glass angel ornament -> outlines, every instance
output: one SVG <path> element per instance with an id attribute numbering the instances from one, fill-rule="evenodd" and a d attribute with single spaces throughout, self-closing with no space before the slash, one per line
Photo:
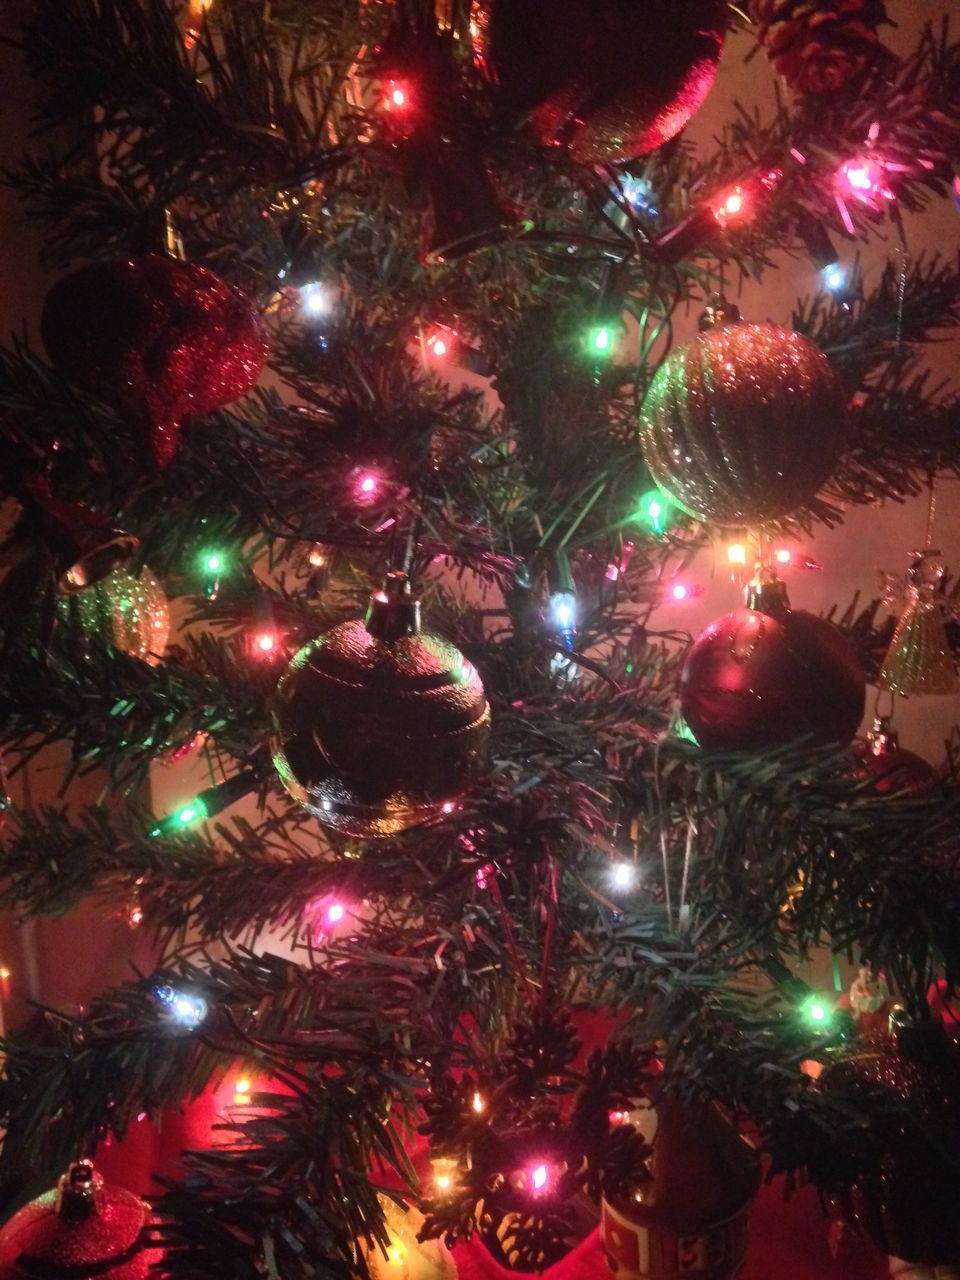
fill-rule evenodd
<path id="1" fill-rule="evenodd" d="M 956 612 L 956 606 L 944 599 L 940 591 L 945 572 L 938 550 L 914 552 L 904 580 L 889 574 L 883 575 L 884 602 L 888 604 L 900 603 L 902 609 L 878 679 L 878 686 L 902 695 L 921 694 L 955 694 L 960 692 L 960 684 L 946 632 L 946 617 Z"/>

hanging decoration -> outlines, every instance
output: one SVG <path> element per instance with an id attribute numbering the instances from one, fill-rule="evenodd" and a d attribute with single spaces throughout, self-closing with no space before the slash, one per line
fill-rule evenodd
<path id="1" fill-rule="evenodd" d="M 878 681 L 880 687 L 905 696 L 913 694 L 954 694 L 960 691 L 960 682 L 946 632 L 945 622 L 947 613 L 953 609 L 939 590 L 946 572 L 938 550 L 927 549 L 914 552 L 904 580 L 885 573 L 883 600 L 889 605 L 899 602 L 902 608 L 893 636 L 882 665 Z"/>
<path id="2" fill-rule="evenodd" d="M 619 1280 L 672 1280 L 680 1274 L 693 1280 L 732 1280 L 742 1264 L 746 1249 L 748 1209 L 760 1183 L 758 1157 L 714 1107 L 693 1108 L 669 1098 L 656 1102 L 655 1118 L 645 1117 L 645 1136 L 653 1148 L 649 1163 L 650 1180 L 641 1184 L 633 1195 L 602 1201 L 601 1244 L 609 1266 Z"/>
<path id="3" fill-rule="evenodd" d="M 865 679 L 856 654 L 844 635 L 831 623 L 807 612 L 790 609 L 785 585 L 769 570 L 749 585 L 745 607 L 711 624 L 692 645 L 681 672 L 680 710 L 701 748 L 711 751 L 760 750 L 806 738 L 811 745 L 846 744 L 854 737 L 864 713 Z"/>
<path id="4" fill-rule="evenodd" d="M 205 268 L 158 253 L 85 265 L 59 280 L 46 296 L 41 323 L 42 338 L 54 366 L 70 383 L 107 403 L 138 426 L 153 463 L 160 468 L 171 462 L 178 444 L 183 417 L 216 410 L 245 394 L 256 382 L 266 358 L 266 336 L 255 308 L 241 293 Z"/>
<path id="5" fill-rule="evenodd" d="M 160 1251 L 145 1246 L 141 1235 L 148 1222 L 148 1206 L 127 1190 L 105 1184 L 88 1159 L 73 1163 L 56 1188 L 48 1191 L 18 1211 L 0 1230 L 0 1280 L 65 1280 L 69 1277 L 96 1277 L 100 1280 L 147 1280 L 151 1266 L 160 1260 Z"/>
<path id="6" fill-rule="evenodd" d="M 838 1102 L 844 1112 L 869 1097 L 873 1103 L 870 1130 L 851 1130 L 847 1139 L 851 1170 L 839 1198 L 844 1217 L 857 1224 L 883 1252 L 917 1265 L 952 1266 L 960 1265 L 960 1219 L 956 1213 L 960 1184 L 955 1154 L 960 1144 L 960 1061 L 957 1046 L 947 1038 L 939 1022 L 909 1023 L 899 1009 L 892 1016 L 892 1038 L 830 1063 L 820 1076 L 819 1087 Z"/>
<path id="7" fill-rule="evenodd" d="M 804 0 L 752 0 L 751 13 L 758 42 L 765 50 L 775 70 L 794 91 L 807 94 L 835 93 L 874 60 L 881 49 L 877 28 L 887 20 L 883 0 L 850 0 L 824 5 Z"/>
<path id="8" fill-rule="evenodd" d="M 919 793 L 931 788 L 935 779 L 935 771 L 923 758 L 899 746 L 899 736 L 888 717 L 877 716 L 864 739 L 855 744 L 854 751 L 858 761 L 858 773 L 873 780 L 873 789 L 879 796 L 895 792 Z"/>
<path id="9" fill-rule="evenodd" d="M 361 838 L 389 837 L 429 819 L 452 805 L 483 763 L 489 728 L 489 707 L 478 673 L 462 653 L 446 640 L 420 630 L 420 610 L 405 574 L 391 573 L 373 596 L 365 619 L 341 623 L 308 644 L 294 657 L 278 687 L 274 710 L 274 764 L 286 790 L 327 826 L 346 835 Z"/>
<path id="10" fill-rule="evenodd" d="M 71 644 L 77 645 L 90 656 L 111 652 L 122 652 L 152 665 L 158 664 L 165 652 L 170 622 L 169 605 L 161 585 L 150 569 L 144 565 L 137 576 L 124 569 L 118 569 L 105 578 L 81 590 L 59 595 L 57 602 L 58 615 L 67 629 Z"/>
<path id="11" fill-rule="evenodd" d="M 622 163 L 653 150 L 678 134 L 703 104 L 713 84 L 725 36 L 727 12 L 722 0 L 647 0 L 640 12 L 630 0 L 489 0 L 489 62 L 507 110 L 528 119 L 536 138 L 545 146 L 564 145 L 574 160 L 587 165 Z"/>
<path id="12" fill-rule="evenodd" d="M 640 412 L 640 439 L 645 461 L 656 483 L 676 504 L 696 518 L 720 526 L 753 525 L 786 517 L 809 502 L 830 476 L 844 445 L 846 417 L 841 386 L 825 355 L 803 336 L 773 324 L 730 323 L 722 310 L 704 318 L 709 327 L 696 340 L 671 354 L 660 366 L 649 387 Z"/>

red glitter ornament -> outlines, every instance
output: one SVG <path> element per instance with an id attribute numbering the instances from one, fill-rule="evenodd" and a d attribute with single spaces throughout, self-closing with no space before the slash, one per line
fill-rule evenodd
<path id="1" fill-rule="evenodd" d="M 858 729 L 865 705 L 865 679 L 855 652 L 841 632 L 829 622 L 803 611 L 790 610 L 784 585 L 774 577 L 765 582 L 750 584 L 747 607 L 711 624 L 689 650 L 681 675 L 680 710 L 701 748 L 712 751 L 760 750 L 806 737 L 816 745 L 849 742 Z"/>
<path id="2" fill-rule="evenodd" d="M 721 0 L 647 0 L 640 6 L 632 0 L 489 0 L 489 60 L 509 110 L 529 117 L 533 130 L 543 144 L 566 144 L 573 159 L 585 164 L 621 163 L 657 148 L 677 134 L 700 108 L 713 84 L 725 34 L 726 6 Z"/>
<path id="3" fill-rule="evenodd" d="M 161 1257 L 157 1250 L 146 1248 L 141 1234 L 148 1221 L 148 1207 L 133 1194 L 121 1188 L 106 1185 L 88 1160 L 73 1163 L 56 1188 L 49 1190 L 17 1212 L 0 1231 L 0 1280 L 69 1280 L 96 1276 L 100 1280 L 146 1280 L 151 1265 Z"/>
<path id="4" fill-rule="evenodd" d="M 102 400 L 143 427 L 152 460 L 161 468 L 174 456 L 184 415 L 210 412 L 245 394 L 257 380 L 266 356 L 266 337 L 256 310 L 240 292 L 203 267 L 156 253 L 84 266 L 58 281 L 46 296 L 41 325 L 42 338 L 55 368 L 71 383 Z"/>

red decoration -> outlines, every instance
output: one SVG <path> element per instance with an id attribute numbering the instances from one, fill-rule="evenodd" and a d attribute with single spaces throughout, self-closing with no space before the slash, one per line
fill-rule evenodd
<path id="1" fill-rule="evenodd" d="M 870 1049 L 829 1065 L 820 1077 L 820 1087 L 848 1106 L 869 1095 L 875 1105 L 884 1101 L 864 1139 L 863 1151 L 855 1141 L 849 1153 L 857 1171 L 839 1201 L 845 1218 L 856 1223 L 883 1252 L 907 1261 L 931 1266 L 960 1264 L 960 1217 L 955 1210 L 960 1196 L 960 1179 L 954 1155 L 960 1146 L 960 1055 L 936 1022 L 915 1026 L 897 1026 L 892 1041 L 874 1043 Z"/>
<path id="2" fill-rule="evenodd" d="M 692 1109 L 672 1099 L 656 1103 L 656 1126 L 649 1165 L 651 1180 L 638 1188 L 636 1195 L 602 1203 L 601 1241 L 609 1267 L 620 1280 L 674 1280 L 679 1274 L 694 1280 L 730 1280 L 740 1268 L 746 1251 L 747 1211 L 759 1185 L 759 1164 L 755 1154 L 713 1107 Z"/>
<path id="3" fill-rule="evenodd" d="M 640 412 L 640 437 L 644 460 L 658 486 L 681 508 L 698 519 L 722 526 L 755 525 L 787 516 L 810 501 L 831 474 L 845 441 L 845 411 L 841 385 L 822 351 L 802 336 L 773 324 L 727 323 L 725 311 L 711 328 L 670 355 L 659 368 L 648 389 Z"/>
<path id="4" fill-rule="evenodd" d="M 858 761 L 858 771 L 864 778 L 874 778 L 873 789 L 879 796 L 897 792 L 917 794 L 929 789 L 935 781 L 935 773 L 931 765 L 917 754 L 900 747 L 898 736 L 887 717 L 877 717 L 871 730 L 862 741 L 855 744 L 854 751 Z"/>
<path id="5" fill-rule="evenodd" d="M 516 114 L 527 115 L 539 140 L 546 145 L 566 144 L 573 158 L 583 164 L 621 163 L 657 148 L 677 134 L 700 108 L 713 84 L 725 34 L 726 6 L 719 0 L 646 0 L 640 7 L 631 0 L 489 0 L 489 60 L 507 106 Z"/>
<path id="6" fill-rule="evenodd" d="M 865 680 L 856 654 L 842 633 L 832 624 L 807 612 L 791 610 L 782 583 L 774 580 L 750 587 L 749 606 L 711 624 L 691 647 L 682 670 L 680 700 L 682 714 L 701 748 L 712 751 L 761 750 L 807 736 L 815 745 L 849 742 L 859 726 L 865 704 Z"/>
<path id="7" fill-rule="evenodd" d="M 151 1264 L 159 1260 L 159 1251 L 146 1248 L 141 1234 L 148 1221 L 148 1207 L 133 1194 L 119 1187 L 106 1186 L 89 1161 L 79 1161 L 61 1178 L 58 1188 L 48 1191 L 17 1212 L 0 1231 L 0 1280 L 84 1280 L 94 1276 L 101 1280 L 147 1280 Z"/>
<path id="8" fill-rule="evenodd" d="M 440 637 L 419 632 L 419 607 L 403 574 L 389 574 L 385 588 L 373 596 L 366 620 L 342 623 L 312 641 L 295 656 L 278 687 L 274 715 L 275 731 L 274 763 L 281 781 L 291 795 L 331 828 L 346 835 L 365 839 L 395 835 L 452 807 L 483 761 L 489 728 L 489 708 L 478 673 L 457 648 Z"/>
<path id="9" fill-rule="evenodd" d="M 109 404 L 142 426 L 153 461 L 160 467 L 169 463 L 176 449 L 182 420 L 186 415 L 210 412 L 245 394 L 256 382 L 266 357 L 266 337 L 254 306 L 238 291 L 205 268 L 162 255 L 149 255 L 86 265 L 56 282 L 46 297 L 42 320 L 42 337 L 53 364 L 68 381 Z"/>

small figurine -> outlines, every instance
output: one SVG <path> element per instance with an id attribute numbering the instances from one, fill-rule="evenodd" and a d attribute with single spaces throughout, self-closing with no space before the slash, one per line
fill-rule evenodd
<path id="1" fill-rule="evenodd" d="M 885 1034 L 887 1027 L 890 993 L 882 973 L 875 973 L 868 963 L 863 963 L 859 969 L 857 978 L 852 983 L 849 994 L 849 1008 L 859 1034 L 869 1036 Z"/>

